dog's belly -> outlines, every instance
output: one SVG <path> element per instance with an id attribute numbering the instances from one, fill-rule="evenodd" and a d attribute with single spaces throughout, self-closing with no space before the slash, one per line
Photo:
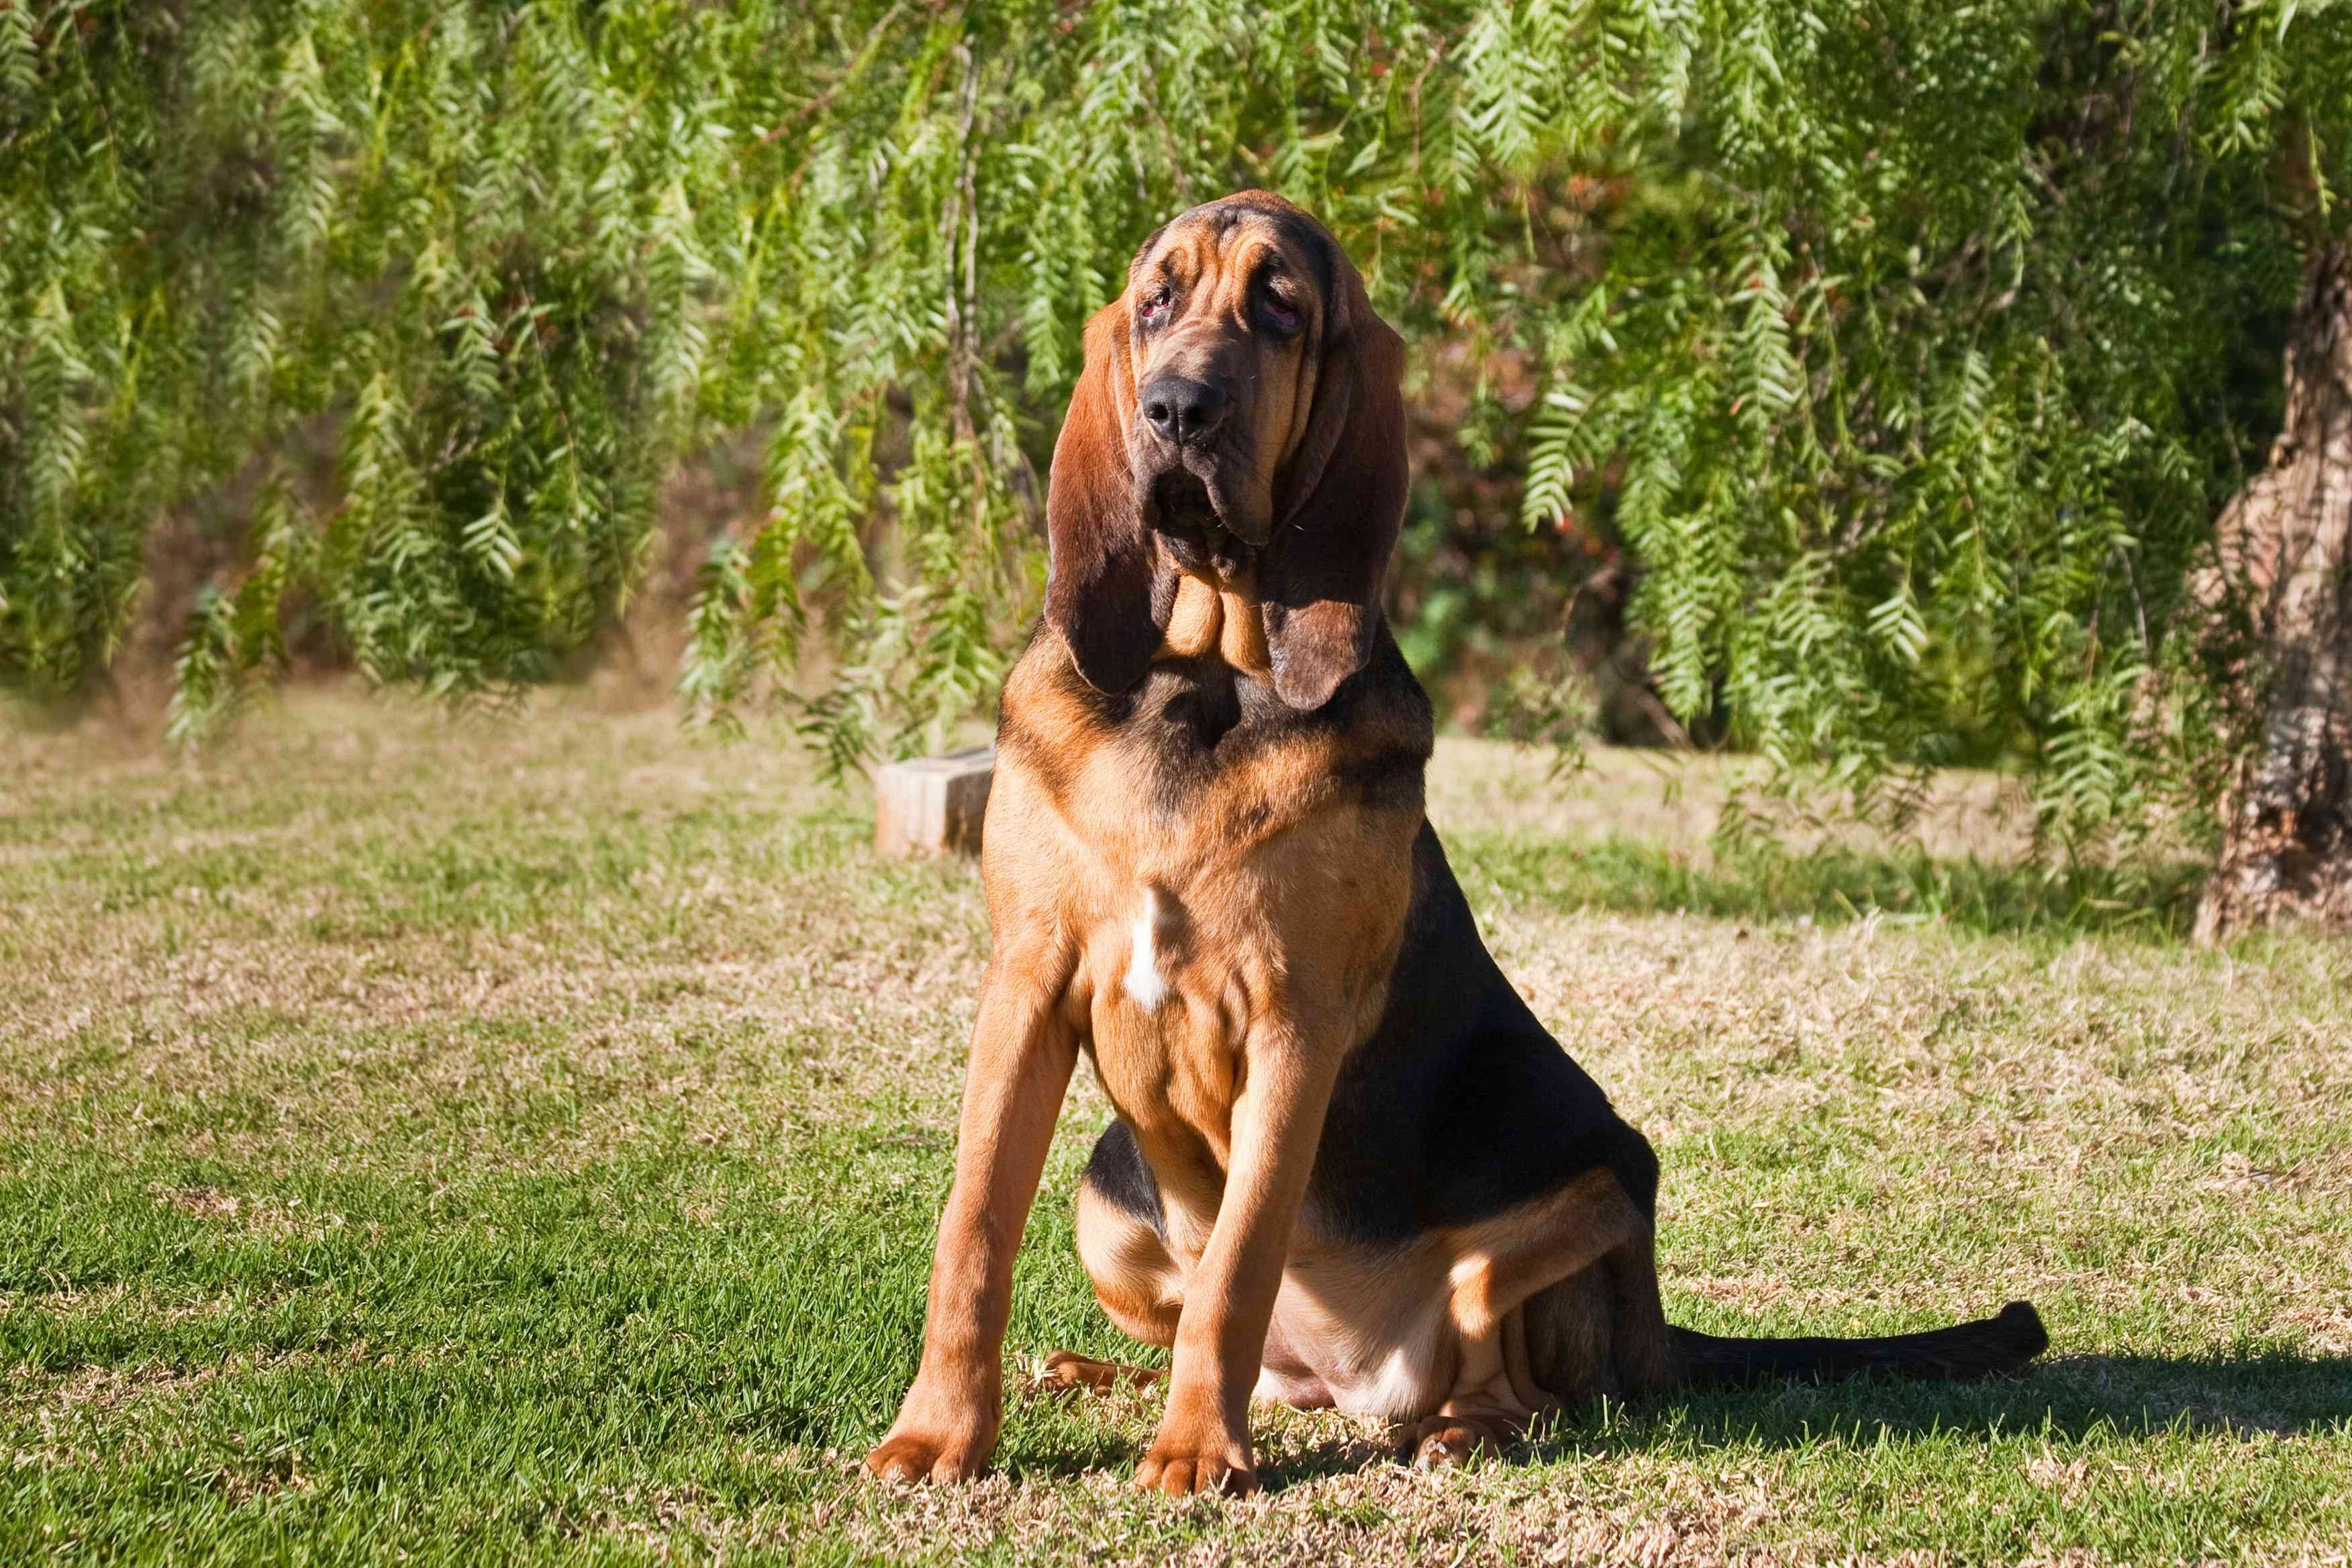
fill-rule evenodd
<path id="1" fill-rule="evenodd" d="M 1402 1249 L 1338 1247 L 1307 1236 L 1295 1237 L 1263 1349 L 1255 1397 L 1303 1408 L 1328 1408 L 1402 1421 L 1434 1411 L 1451 1391 L 1463 1360 L 1460 1332 L 1452 1316 L 1447 1275 L 1451 1262 L 1434 1237 Z M 1160 1236 L 1175 1276 L 1171 1298 L 1185 1299 L 1216 1217 L 1213 1209 L 1182 1194 L 1155 1171 L 1161 1191 Z M 1139 1296 L 1161 1293 L 1158 1286 L 1130 1280 L 1123 1283 Z"/>
<path id="2" fill-rule="evenodd" d="M 1334 1407 L 1346 1412 L 1402 1422 L 1436 1410 L 1451 1392 L 1461 1357 L 1457 1333 L 1449 1311 L 1444 1268 L 1423 1248 L 1405 1256 L 1375 1257 L 1295 1256 L 1286 1272 L 1268 1335 L 1256 1396 L 1300 1407 Z"/>

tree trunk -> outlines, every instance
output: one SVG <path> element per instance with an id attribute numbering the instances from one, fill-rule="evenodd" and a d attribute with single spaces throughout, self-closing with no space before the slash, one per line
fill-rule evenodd
<path id="1" fill-rule="evenodd" d="M 2352 243 L 2318 249 L 2290 327 L 2286 354 L 2285 419 L 2268 468 L 2235 498 L 2217 523 L 2221 589 L 2247 595 L 2268 700 L 2260 745 L 2228 810 L 2221 856 L 2197 919 L 2199 938 L 2212 942 L 2256 923 L 2299 917 L 2352 931 Z"/>

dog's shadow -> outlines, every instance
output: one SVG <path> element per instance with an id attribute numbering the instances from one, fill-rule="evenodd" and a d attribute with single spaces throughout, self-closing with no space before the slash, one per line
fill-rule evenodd
<path id="1" fill-rule="evenodd" d="M 2189 1356 L 2071 1354 L 2044 1358 L 2021 1376 L 1969 1383 L 1910 1383 L 1866 1376 L 1824 1384 L 1769 1384 L 1740 1390 L 1690 1392 L 1626 1404 L 1601 1402 L 1550 1416 L 1505 1456 L 1507 1462 L 1529 1463 L 1664 1448 L 1794 1447 L 1840 1444 L 1859 1447 L 1910 1440 L 1991 1443 L 2030 1436 L 2066 1445 L 2102 1431 L 2125 1441 L 2173 1433 L 2287 1436 L 2334 1430 L 2352 1421 L 2352 1357 L 2266 1351 Z M 1109 1400 L 1056 1399 L 1043 1402 L 1060 1413 L 1013 1439 L 1000 1458 L 1009 1472 L 1061 1478 L 1131 1467 L 1155 1426 L 1163 1388 L 1122 1392 Z M 1396 1436 L 1365 1422 L 1317 1422 L 1305 1429 L 1261 1431 L 1262 1478 L 1269 1491 L 1397 1463 Z"/>
<path id="2" fill-rule="evenodd" d="M 1769 1384 L 1743 1390 L 1683 1394 L 1625 1405 L 1603 1403 L 1548 1419 L 1506 1457 L 1513 1462 L 1541 1462 L 1578 1456 L 1639 1453 L 1664 1447 L 1785 1448 L 1842 1443 L 1856 1447 L 1930 1438 L 1986 1444 L 2028 1436 L 2064 1445 L 2103 1432 L 2124 1441 L 2175 1433 L 2287 1436 L 2336 1430 L 2352 1422 L 2352 1357 L 2261 1352 L 2190 1357 L 2075 1354 L 2048 1358 L 2021 1376 L 1964 1384 L 1916 1384 L 1865 1377 L 1820 1384 Z M 1389 1446 L 1359 1434 L 1339 1433 L 1285 1444 L 1270 1458 L 1269 1489 L 1352 1473 L 1393 1458 Z"/>

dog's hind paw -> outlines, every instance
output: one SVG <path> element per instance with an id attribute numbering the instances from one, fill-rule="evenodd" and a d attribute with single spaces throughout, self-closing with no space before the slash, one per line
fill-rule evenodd
<path id="1" fill-rule="evenodd" d="M 1055 1395 L 1081 1393 L 1103 1394 L 1125 1388 L 1139 1390 L 1150 1388 L 1161 1380 L 1163 1373 L 1157 1370 L 1083 1357 L 1066 1351 L 1057 1351 L 1045 1357 L 1034 1370 L 1028 1386 L 1031 1393 Z"/>
<path id="2" fill-rule="evenodd" d="M 1467 1465 L 1478 1458 L 1500 1455 L 1507 1437 L 1494 1424 L 1473 1416 L 1439 1415 L 1421 1420 L 1399 1447 L 1399 1458 L 1421 1470 L 1448 1468 Z"/>

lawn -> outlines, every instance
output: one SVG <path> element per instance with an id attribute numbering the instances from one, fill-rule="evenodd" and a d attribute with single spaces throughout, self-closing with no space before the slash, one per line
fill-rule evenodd
<path id="1" fill-rule="evenodd" d="M 2184 947 L 2158 892 L 2047 886 L 1966 858 L 2003 837 L 1976 803 L 1937 826 L 1934 860 L 1858 843 L 1800 863 L 1715 865 L 1704 851 L 1717 776 L 1616 753 L 1563 783 L 1538 758 L 1466 740 L 1441 746 L 1432 805 L 1491 943 L 1543 1017 L 1662 1151 L 1661 1265 L 1670 1316 L 1711 1330 L 1894 1331 L 2032 1298 L 2049 1321 L 2053 1354 L 2021 1381 L 1960 1388 L 1812 1386 L 1577 1411 L 1504 1463 L 1437 1478 L 1399 1468 L 1375 1424 L 1261 1412 L 1265 1496 L 1169 1501 L 1124 1486 L 1153 1408 L 1013 1398 L 995 1473 L 964 1489 L 894 1493 L 856 1471 L 909 1373 L 986 926 L 968 866 L 877 862 L 865 794 L 828 790 L 773 733 L 727 745 L 686 739 L 669 717 L 549 699 L 521 721 L 466 720 L 327 689 L 260 710 L 224 750 L 188 761 L 93 732 L 0 729 L 0 1560 L 1504 1563 L 2345 1561 L 2352 1532 L 2352 949 L 2266 937 L 2222 955 Z M 1082 1073 L 1027 1241 L 1007 1353 L 1119 1350 L 1070 1249 L 1067 1198 L 1103 1100 Z"/>

